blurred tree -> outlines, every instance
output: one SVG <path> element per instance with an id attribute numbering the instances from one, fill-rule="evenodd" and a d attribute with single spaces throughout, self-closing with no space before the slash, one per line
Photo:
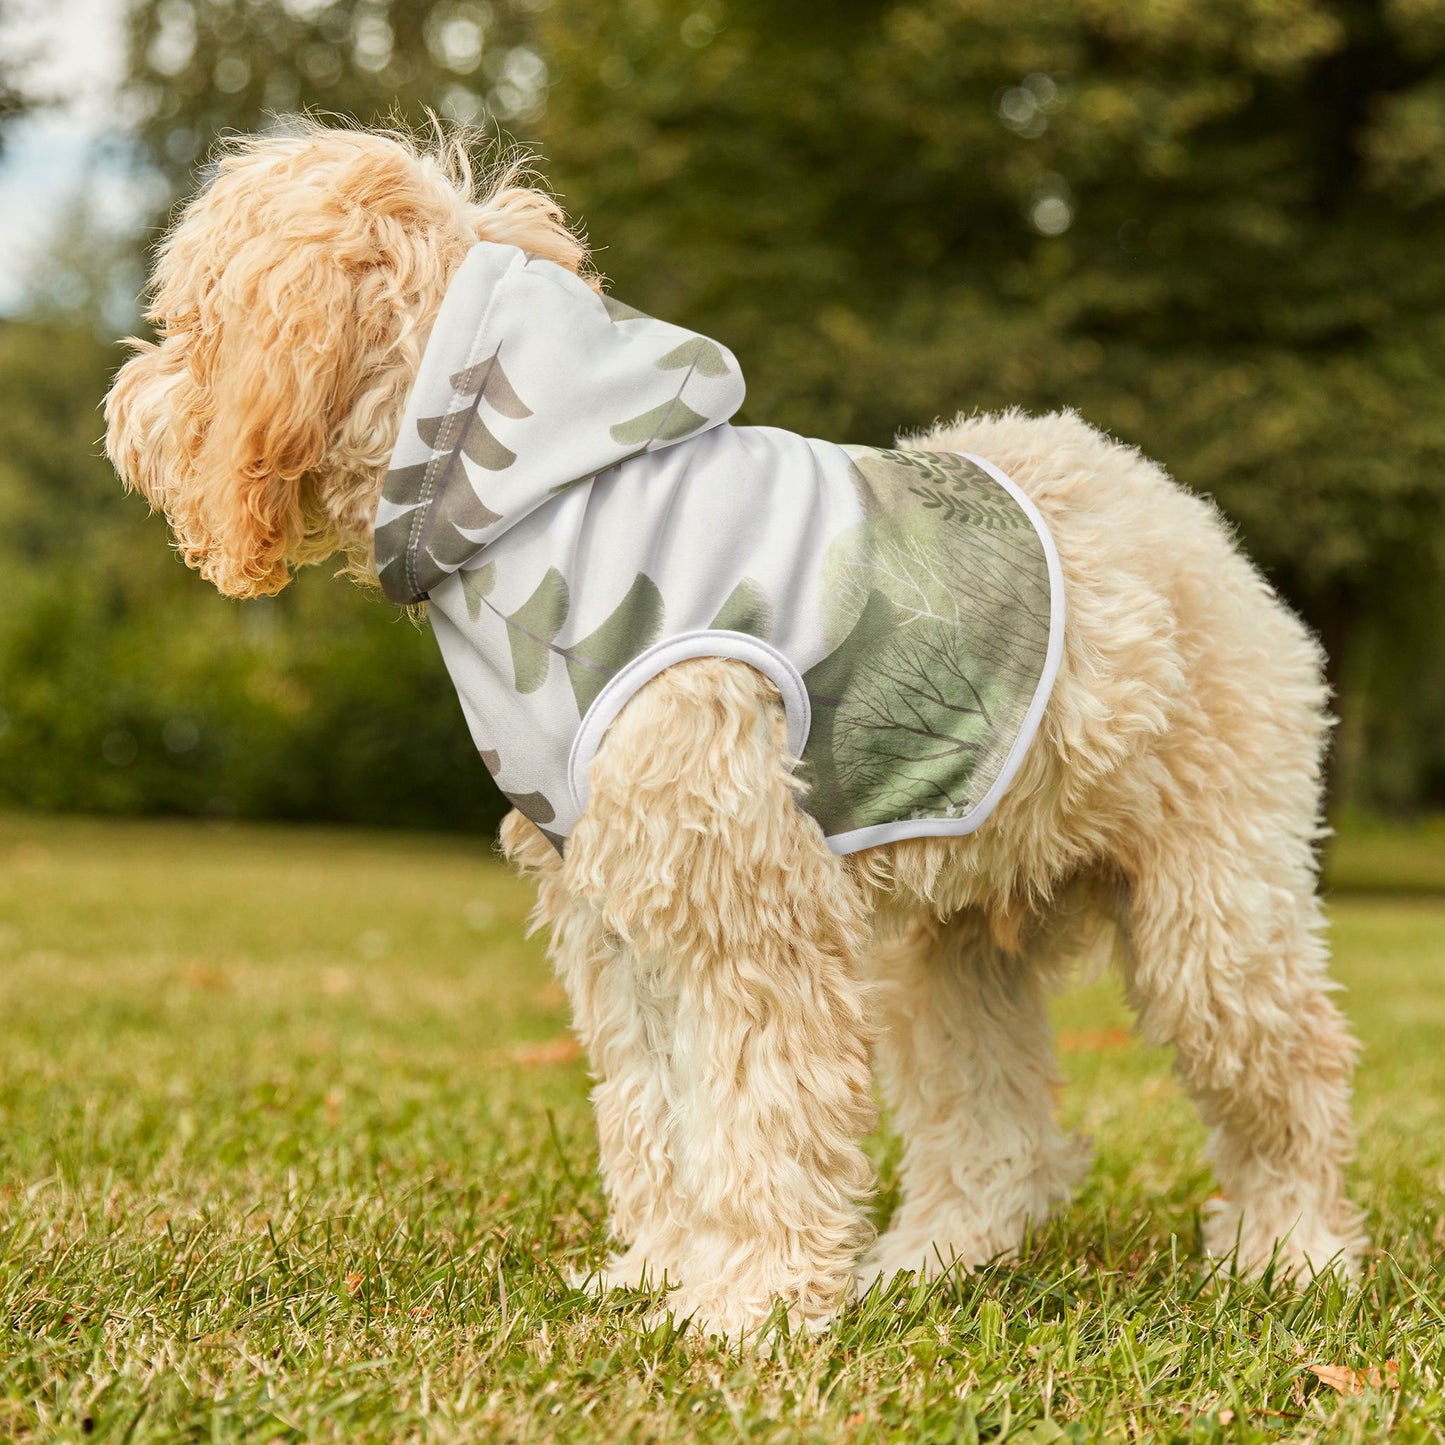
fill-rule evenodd
<path id="1" fill-rule="evenodd" d="M 30 59 L 24 48 L 14 44 L 11 33 L 19 8 L 12 0 L 0 0 L 0 36 L 4 36 L 4 43 L 0 45 L 0 155 L 4 150 L 6 133 L 10 125 L 33 106 L 35 99 L 24 84 L 23 73 Z"/>
<path id="2" fill-rule="evenodd" d="M 216 132 L 267 125 L 267 113 L 305 105 L 375 121 L 421 122 L 426 104 L 450 118 L 509 127 L 548 150 L 550 178 L 591 232 L 599 264 L 631 303 L 719 336 L 741 355 L 753 389 L 746 419 L 870 443 L 958 408 L 1071 406 L 1164 461 L 1182 481 L 1217 498 L 1285 593 L 1325 636 L 1341 697 L 1341 793 L 1350 802 L 1445 801 L 1445 664 L 1438 635 L 1445 510 L 1445 8 L 1436 0 L 818 0 L 492 0 L 140 0 L 132 11 L 131 105 L 142 155 L 180 194 Z M 325 634 L 327 609 L 286 596 L 266 615 L 302 673 L 301 620 Z M 352 683 L 315 680 L 319 714 Z"/>
<path id="3" fill-rule="evenodd" d="M 1070 406 L 1164 461 L 1185 483 L 1215 496 L 1285 592 L 1325 636 L 1347 720 L 1340 757 L 1345 796 L 1410 798 L 1438 759 L 1438 721 L 1403 689 L 1415 766 L 1373 772 L 1363 692 L 1383 685 L 1374 618 L 1393 616 L 1390 671 L 1416 677 L 1445 670 L 1436 616 L 1411 607 L 1445 557 L 1445 9 L 1434 0 L 1036 0 L 898 0 L 887 5 L 801 0 L 781 11 L 761 0 L 622 0 L 605 8 L 562 0 L 540 16 L 537 43 L 553 82 L 542 127 L 554 181 L 588 224 L 602 264 L 630 302 L 720 336 L 742 356 L 753 387 L 748 419 L 873 442 L 957 408 Z"/>
<path id="4" fill-rule="evenodd" d="M 127 262 L 111 252 L 110 237 L 79 212 L 69 218 L 45 270 L 32 279 L 30 317 L 0 330 L 0 389 L 12 405 L 0 422 L 0 559 L 17 593 L 0 623 L 0 803 L 129 812 L 182 811 L 477 828 L 495 825 L 505 806 L 477 758 L 431 638 L 348 586 L 311 574 L 277 600 L 241 605 L 225 601 L 178 565 L 164 544 L 164 527 L 123 496 L 98 447 L 98 401 L 118 360 L 111 345 L 97 346 L 93 325 L 117 314 L 112 291 Z M 126 105 L 137 119 L 133 138 L 145 183 L 159 177 L 158 210 L 194 185 L 195 168 L 219 132 L 264 126 L 278 113 L 306 106 L 382 123 L 424 124 L 427 105 L 455 122 L 533 118 L 544 100 L 545 68 L 522 41 L 527 4 L 503 12 L 484 2 L 326 4 L 324 0 L 258 0 L 238 6 L 218 0 L 149 0 L 132 8 Z"/>
<path id="5" fill-rule="evenodd" d="M 428 106 L 452 122 L 530 124 L 540 115 L 546 98 L 546 66 L 527 42 L 531 12 L 548 0 L 514 0 L 510 5 L 481 0 L 328 0 L 143 0 L 131 13 L 130 93 L 141 114 L 138 136 L 149 161 L 181 192 L 189 187 L 193 168 L 219 133 L 263 127 L 270 117 L 303 109 L 346 116 L 371 124 L 421 124 Z"/>
<path id="6" fill-rule="evenodd" d="M 260 604 L 227 602 L 182 565 L 167 545 L 164 523 L 123 494 L 101 449 L 99 403 L 114 363 L 114 347 L 98 340 L 88 320 L 53 317 L 0 323 L 0 565 L 7 601 L 0 613 L 0 805 L 129 813 L 178 812 L 233 816 L 306 818 L 486 830 L 505 809 L 476 755 L 431 638 L 367 596 L 314 570 L 283 596 Z"/>

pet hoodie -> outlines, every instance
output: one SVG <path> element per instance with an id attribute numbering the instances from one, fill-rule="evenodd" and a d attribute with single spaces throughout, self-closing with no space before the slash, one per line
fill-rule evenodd
<path id="1" fill-rule="evenodd" d="M 968 833 L 980 825 L 1008 785 L 1036 731 L 1061 657 L 1063 600 L 1057 552 L 1035 507 L 995 466 L 976 456 L 833 445 L 772 428 L 732 426 L 745 389 L 735 358 L 718 343 L 600 296 L 566 269 L 507 245 L 478 243 L 449 286 L 414 382 L 376 518 L 376 560 L 383 591 L 400 605 L 428 600 L 428 614 L 480 754 L 509 800 L 561 848 L 587 802 L 589 767 L 609 725 L 640 687 L 674 662 L 708 656 L 748 662 L 777 685 L 786 713 L 788 745 L 808 786 L 801 800 L 838 854 L 901 838 Z"/>

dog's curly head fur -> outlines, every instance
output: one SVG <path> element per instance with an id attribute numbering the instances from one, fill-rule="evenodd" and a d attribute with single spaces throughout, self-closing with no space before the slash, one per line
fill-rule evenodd
<path id="1" fill-rule="evenodd" d="M 238 138 L 222 145 L 211 181 L 185 208 L 158 250 L 147 317 L 157 331 L 155 341 L 136 341 L 106 400 L 107 450 L 121 477 L 167 516 L 184 560 L 228 596 L 249 597 L 280 591 L 294 567 L 342 552 L 356 575 L 370 573 L 372 517 L 411 381 L 449 280 L 477 239 L 512 243 L 580 272 L 587 254 L 550 195 L 523 184 L 521 162 L 480 184 L 469 162 L 466 137 L 441 135 L 427 148 L 404 134 L 329 128 L 309 121 L 284 134 Z"/>

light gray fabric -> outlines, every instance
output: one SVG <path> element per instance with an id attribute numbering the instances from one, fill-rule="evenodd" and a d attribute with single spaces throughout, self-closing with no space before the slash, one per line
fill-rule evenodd
<path id="1" fill-rule="evenodd" d="M 566 270 L 507 246 L 478 244 L 450 286 L 417 376 L 376 519 L 377 566 L 387 596 L 402 604 L 430 598 L 429 615 L 481 755 L 511 800 L 560 846 L 585 805 L 588 767 L 608 725 L 640 685 L 684 657 L 723 655 L 746 660 L 777 682 L 809 790 L 805 802 L 838 852 L 903 836 L 970 832 L 1001 796 L 1036 728 L 1058 665 L 1064 610 L 1056 555 L 1039 515 L 1008 479 L 982 458 L 838 446 L 773 429 L 731 426 L 745 391 L 736 360 L 720 344 L 600 297 Z"/>

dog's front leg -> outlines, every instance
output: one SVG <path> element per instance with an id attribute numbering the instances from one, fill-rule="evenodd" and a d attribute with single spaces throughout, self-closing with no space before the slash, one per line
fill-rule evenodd
<path id="1" fill-rule="evenodd" d="M 665 980 L 654 980 L 645 962 L 605 923 L 601 906 L 571 885 L 567 865 L 539 830 L 515 811 L 505 818 L 500 835 L 506 858 L 538 885 L 538 902 L 532 921 L 550 930 L 549 955 L 571 1005 L 572 1021 L 596 1081 L 591 1094 L 598 1125 L 600 1174 L 609 1209 L 609 1233 L 618 1249 L 601 1268 L 579 1275 L 579 1281 L 596 1291 L 674 1282 L 686 1221 L 678 1216 L 666 1144 L 668 1111 L 667 1074 L 668 1040 L 675 1003 L 668 995 Z"/>
<path id="2" fill-rule="evenodd" d="M 871 1235 L 864 1211 L 872 1173 L 859 1141 L 874 1122 L 863 989 L 853 966 L 864 937 L 864 902 L 848 868 L 828 851 L 816 826 L 797 806 L 785 755 L 781 710 L 770 684 L 744 664 L 709 660 L 678 664 L 643 689 L 614 725 L 592 768 L 588 809 L 569 841 L 564 873 L 571 895 L 594 912 L 610 942 L 607 960 L 594 963 L 590 1017 L 607 1017 L 634 1041 L 615 1078 L 600 1052 L 599 1116 L 604 1136 L 604 1171 L 618 1212 L 633 1208 L 611 1147 L 625 1139 L 629 1179 L 643 1174 L 664 1197 L 653 1205 L 670 1284 L 669 1310 L 706 1332 L 738 1340 L 758 1331 L 781 1299 L 795 1325 L 822 1327 L 846 1298 L 856 1257 Z"/>

